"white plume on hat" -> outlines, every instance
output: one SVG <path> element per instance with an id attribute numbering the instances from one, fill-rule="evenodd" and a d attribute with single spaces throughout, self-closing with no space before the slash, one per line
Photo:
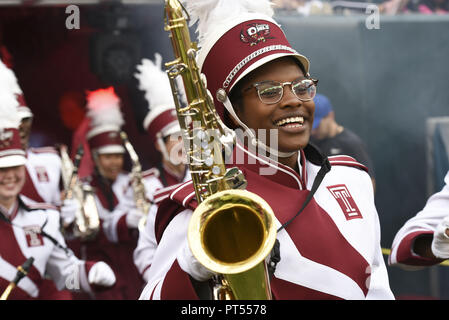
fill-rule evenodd
<path id="1" fill-rule="evenodd" d="M 16 96 L 22 93 L 20 88 L 16 77 L 13 71 L 6 67 L 3 62 L 0 61 L 0 128 L 18 128 L 20 124 L 20 117 L 17 111 L 19 104 Z"/>
<path id="2" fill-rule="evenodd" d="M 106 131 L 111 130 L 119 131 L 124 122 L 123 116 L 120 110 L 120 99 L 115 93 L 113 87 L 105 89 L 100 89 L 88 92 L 86 97 L 88 110 L 87 115 L 91 120 L 90 125 L 91 129 L 87 137 Z"/>
<path id="3" fill-rule="evenodd" d="M 162 65 L 162 57 L 159 53 L 155 53 L 155 58 L 154 62 L 148 59 L 142 59 L 141 64 L 136 67 L 140 71 L 134 74 L 139 81 L 139 89 L 145 92 L 145 97 L 148 102 L 150 111 L 163 106 L 170 106 L 174 107 L 174 104 L 169 81 L 167 74 L 161 69 Z"/>
<path id="4" fill-rule="evenodd" d="M 164 111 L 172 109 L 175 111 L 175 104 L 173 99 L 173 95 L 168 76 L 162 69 L 162 57 L 159 53 L 155 53 L 155 57 L 154 61 L 147 59 L 142 59 L 141 64 L 136 66 L 139 72 L 135 73 L 135 77 L 139 80 L 139 89 L 145 92 L 145 98 L 148 103 L 149 112 L 145 118 L 143 124 L 144 128 L 147 128 L 150 123 L 159 115 Z M 181 93 L 181 99 L 185 101 L 184 97 Z"/>
<path id="5" fill-rule="evenodd" d="M 11 167 L 23 165 L 26 163 L 25 151 L 22 148 L 20 143 L 15 142 L 14 135 L 18 136 L 18 130 L 21 119 L 17 110 L 19 105 L 17 98 L 21 91 L 14 73 L 0 61 L 0 134 L 1 132 L 0 143 L 0 168 Z M 8 143 L 3 143 L 4 141 L 8 141 Z"/>
<path id="6" fill-rule="evenodd" d="M 201 48 L 210 34 L 214 34 L 217 30 L 222 28 L 222 25 L 226 23 L 226 21 L 235 19 L 249 13 L 254 13 L 272 18 L 274 13 L 273 8 L 274 4 L 269 0 L 182 0 L 182 2 L 189 14 L 190 18 L 190 26 L 198 22 L 197 30 L 198 36 L 198 46 Z"/>

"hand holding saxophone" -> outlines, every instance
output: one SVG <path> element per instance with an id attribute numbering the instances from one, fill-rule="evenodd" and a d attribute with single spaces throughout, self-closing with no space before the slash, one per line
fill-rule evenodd
<path id="1" fill-rule="evenodd" d="M 187 273 L 193 278 L 198 281 L 205 281 L 211 278 L 215 274 L 204 266 L 197 260 L 193 254 L 187 241 L 185 241 L 177 256 L 178 263 L 182 270 Z"/>

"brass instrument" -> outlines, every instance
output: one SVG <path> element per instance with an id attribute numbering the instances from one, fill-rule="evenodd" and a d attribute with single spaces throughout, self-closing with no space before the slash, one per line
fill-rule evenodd
<path id="1" fill-rule="evenodd" d="M 142 180 L 142 168 L 140 163 L 139 158 L 132 145 L 129 141 L 127 134 L 122 130 L 120 134 L 123 141 L 125 147 L 131 159 L 132 163 L 131 180 L 133 191 L 134 199 L 136 206 L 143 214 L 143 215 L 139 222 L 138 227 L 141 232 L 144 229 L 148 215 L 149 210 L 151 205 L 150 204 L 146 197 L 145 187 Z"/>
<path id="2" fill-rule="evenodd" d="M 15 277 L 9 284 L 5 290 L 0 297 L 0 300 L 7 300 L 12 290 L 16 287 L 20 280 L 28 274 L 28 272 L 34 261 L 34 257 L 29 257 L 23 264 L 23 265 L 17 267 L 17 273 Z"/>
<path id="3" fill-rule="evenodd" d="M 78 170 L 81 159 L 83 155 L 83 149 L 82 145 L 78 148 L 73 164 L 68 154 L 66 145 L 60 146 L 60 151 L 62 163 L 62 176 L 65 193 L 64 199 L 76 199 L 80 205 L 79 208 L 75 214 L 75 219 L 73 231 L 75 237 L 79 237 L 83 240 L 88 240 L 94 238 L 99 231 L 100 223 L 98 210 L 94 195 L 94 192 L 92 188 L 89 184 L 81 182 L 78 178 Z"/>
<path id="4" fill-rule="evenodd" d="M 192 215 L 188 230 L 188 241 L 193 254 L 205 267 L 217 274 L 216 280 L 217 284 L 213 293 L 214 299 L 224 300 L 237 299 L 271 299 L 271 292 L 265 260 L 272 249 L 276 238 L 275 219 L 272 209 L 262 198 L 248 191 L 234 189 L 247 186 L 243 176 L 236 167 L 227 171 L 223 160 L 222 149 L 233 137 L 231 131 L 224 125 L 216 112 L 212 97 L 206 86 L 195 60 L 197 44 L 191 43 L 183 6 L 176 0 L 165 0 L 165 30 L 169 32 L 176 59 L 166 64 L 167 71 L 171 86 L 193 183 L 199 205 Z M 178 76 L 182 78 L 188 105 L 181 108 L 175 81 Z"/>

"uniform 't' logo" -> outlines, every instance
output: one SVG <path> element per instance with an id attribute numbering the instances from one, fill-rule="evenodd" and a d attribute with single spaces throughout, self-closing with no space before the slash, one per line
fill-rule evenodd
<path id="1" fill-rule="evenodd" d="M 327 187 L 340 206 L 347 220 L 359 218 L 363 218 L 356 204 L 347 187 L 343 184 L 339 185 L 331 186 Z"/>

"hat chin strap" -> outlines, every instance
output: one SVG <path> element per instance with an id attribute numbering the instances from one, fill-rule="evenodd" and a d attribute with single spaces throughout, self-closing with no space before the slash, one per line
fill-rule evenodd
<path id="1" fill-rule="evenodd" d="M 254 148 L 258 146 L 270 154 L 282 158 L 287 158 L 297 153 L 298 152 L 288 152 L 288 153 L 273 149 L 268 146 L 261 141 L 257 139 L 252 130 L 251 130 L 240 120 L 236 114 L 232 105 L 227 95 L 226 94 L 226 98 L 222 102 L 226 109 L 237 123 L 239 124 L 250 137 L 251 143 Z"/>

